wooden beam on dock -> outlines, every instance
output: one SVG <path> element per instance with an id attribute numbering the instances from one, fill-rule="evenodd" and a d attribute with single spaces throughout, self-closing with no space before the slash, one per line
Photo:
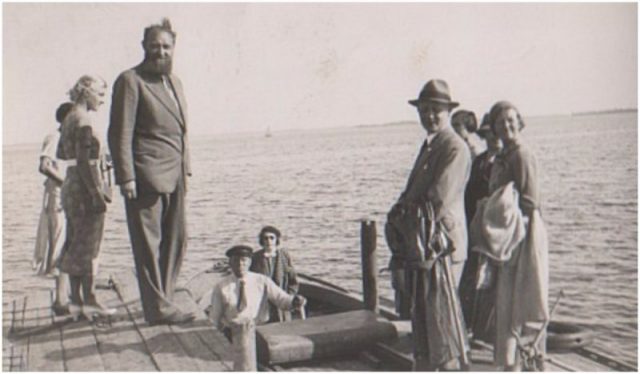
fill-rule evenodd
<path id="1" fill-rule="evenodd" d="M 20 317 L 20 321 L 14 324 L 14 334 L 21 337 L 19 344 L 21 344 L 25 350 L 24 370 L 33 371 L 64 371 L 65 369 L 59 328 L 51 325 L 52 312 L 51 307 L 50 290 L 35 291 L 24 297 L 17 307 L 20 312 L 15 314 Z"/>
<path id="2" fill-rule="evenodd" d="M 227 354 L 221 351 L 231 350 L 228 343 L 221 345 L 223 336 L 213 328 L 211 324 L 205 320 L 203 312 L 199 311 L 198 319 L 193 322 L 178 326 L 159 325 L 151 326 L 143 319 L 141 315 L 133 320 L 134 327 L 142 338 L 147 351 L 152 360 L 160 371 L 214 371 L 229 370 L 230 364 L 224 360 Z M 137 284 L 137 280 L 132 273 L 125 273 L 111 276 L 122 301 L 139 299 Z M 185 310 L 198 311 L 197 306 L 187 292 L 176 291 L 176 304 Z M 212 339 L 217 332 L 220 336 Z M 210 344 L 203 344 L 203 340 L 207 341 Z"/>

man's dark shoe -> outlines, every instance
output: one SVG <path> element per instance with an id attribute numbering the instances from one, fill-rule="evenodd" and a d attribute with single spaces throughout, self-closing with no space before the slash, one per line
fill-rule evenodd
<path id="1" fill-rule="evenodd" d="M 192 313 L 186 313 L 178 311 L 170 315 L 160 319 L 154 321 L 150 321 L 149 324 L 151 326 L 164 324 L 169 325 L 184 324 L 192 321 L 195 319 L 195 315 Z"/>
<path id="2" fill-rule="evenodd" d="M 63 304 L 65 305 L 56 302 L 52 305 L 52 309 L 55 315 L 58 316 L 62 316 L 70 314 L 69 308 L 69 304 Z"/>

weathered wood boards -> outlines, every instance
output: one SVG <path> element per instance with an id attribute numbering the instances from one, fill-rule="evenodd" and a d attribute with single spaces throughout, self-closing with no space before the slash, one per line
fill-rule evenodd
<path id="1" fill-rule="evenodd" d="M 135 276 L 130 270 L 111 277 L 110 281 L 103 281 L 97 292 L 97 297 L 103 304 L 118 309 L 115 316 L 97 318 L 93 321 L 82 320 L 74 321 L 69 317 L 54 317 L 51 310 L 52 298 L 50 290 L 38 291 L 4 305 L 3 314 L 3 371 L 211 371 L 228 371 L 232 368 L 231 347 L 222 334 L 215 330 L 186 291 L 177 291 L 176 300 L 184 309 L 198 311 L 198 318 L 191 323 L 178 326 L 159 325 L 151 326 L 144 321 Z"/>
<path id="2" fill-rule="evenodd" d="M 283 323 L 258 326 L 258 356 L 261 363 L 284 363 L 325 358 L 335 356 L 354 354 L 366 348 L 371 347 L 377 342 L 396 338 L 397 334 L 394 324 L 368 310 L 359 310 L 327 315 L 301 320 L 294 320 Z"/>

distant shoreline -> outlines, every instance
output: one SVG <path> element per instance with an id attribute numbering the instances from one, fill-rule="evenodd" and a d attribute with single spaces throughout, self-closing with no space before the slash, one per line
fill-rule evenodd
<path id="1" fill-rule="evenodd" d="M 529 116 L 525 116 L 525 118 L 540 118 L 551 117 L 574 116 L 604 115 L 608 114 L 631 113 L 637 113 L 639 109 L 635 108 L 625 108 L 623 109 L 612 109 L 592 111 L 576 112 L 567 113 L 545 114 L 535 115 Z M 397 121 L 385 123 L 373 124 L 362 124 L 353 126 L 357 128 L 384 127 L 388 127 L 420 124 L 418 120 L 403 120 L 401 121 Z"/>
<path id="2" fill-rule="evenodd" d="M 604 110 L 594 111 L 574 112 L 570 114 L 573 116 L 580 116 L 591 115 L 606 114 L 627 113 L 631 113 L 636 112 L 637 114 L 637 108 L 626 108 L 624 109 L 614 109 Z"/>
<path id="3" fill-rule="evenodd" d="M 330 127 L 308 128 L 303 129 L 287 128 L 272 130 L 271 134 L 276 137 L 278 132 L 304 131 L 333 130 L 343 128 L 359 128 L 363 129 L 380 127 L 413 126 L 419 124 L 419 120 L 400 120 L 392 122 L 362 124 L 339 127 Z M 525 116 L 525 118 L 533 118 L 582 116 L 614 114 L 629 113 L 637 113 L 637 108 L 626 108 L 624 109 L 611 109 L 594 111 L 590 111 L 566 113 L 544 114 L 529 116 Z M 199 136 L 208 137 L 215 137 L 227 135 L 240 135 L 244 134 L 264 136 L 263 130 L 247 130 L 243 131 L 213 133 L 199 134 Z M 35 147 L 39 147 L 41 143 L 37 142 L 30 142 L 28 143 L 11 143 L 2 145 L 3 149 L 30 149 Z"/>

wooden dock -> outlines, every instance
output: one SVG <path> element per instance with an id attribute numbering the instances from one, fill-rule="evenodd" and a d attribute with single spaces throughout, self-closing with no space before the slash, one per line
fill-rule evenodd
<path id="1" fill-rule="evenodd" d="M 40 291 L 3 305 L 3 371 L 229 371 L 232 367 L 232 353 L 230 343 L 209 322 L 202 311 L 198 309 L 186 290 L 178 290 L 175 297 L 181 307 L 197 314 L 196 320 L 188 324 L 171 326 L 167 325 L 149 326 L 144 320 L 134 273 L 130 271 L 111 277 L 97 286 L 97 297 L 104 304 L 118 309 L 116 315 L 90 322 L 86 320 L 73 321 L 70 316 L 54 317 L 51 307 L 53 295 L 52 291 Z"/>
<path id="2" fill-rule="evenodd" d="M 196 313 L 197 319 L 190 323 L 176 326 L 161 325 L 149 326 L 143 319 L 137 284 L 133 271 L 129 270 L 98 283 L 97 297 L 103 304 L 117 309 L 117 315 L 95 321 L 80 320 L 75 322 L 69 316 L 55 317 L 51 309 L 53 290 L 35 292 L 3 305 L 3 371 L 231 371 L 233 366 L 232 347 L 220 332 L 211 325 L 188 291 L 179 289 L 176 293 L 176 300 L 183 309 Z M 393 344 L 377 344 L 355 356 L 328 358 L 321 361 L 286 364 L 258 368 L 262 370 L 303 371 L 389 371 L 387 362 L 406 362 L 401 371 L 411 370 L 412 354 L 409 320 L 396 325 L 400 338 Z M 620 362 L 585 348 L 569 352 L 548 354 L 545 370 L 550 371 L 580 371 L 584 372 L 623 371 L 637 371 L 635 367 Z M 495 371 L 492 361 L 491 347 L 474 346 L 471 352 L 473 371 Z"/>

